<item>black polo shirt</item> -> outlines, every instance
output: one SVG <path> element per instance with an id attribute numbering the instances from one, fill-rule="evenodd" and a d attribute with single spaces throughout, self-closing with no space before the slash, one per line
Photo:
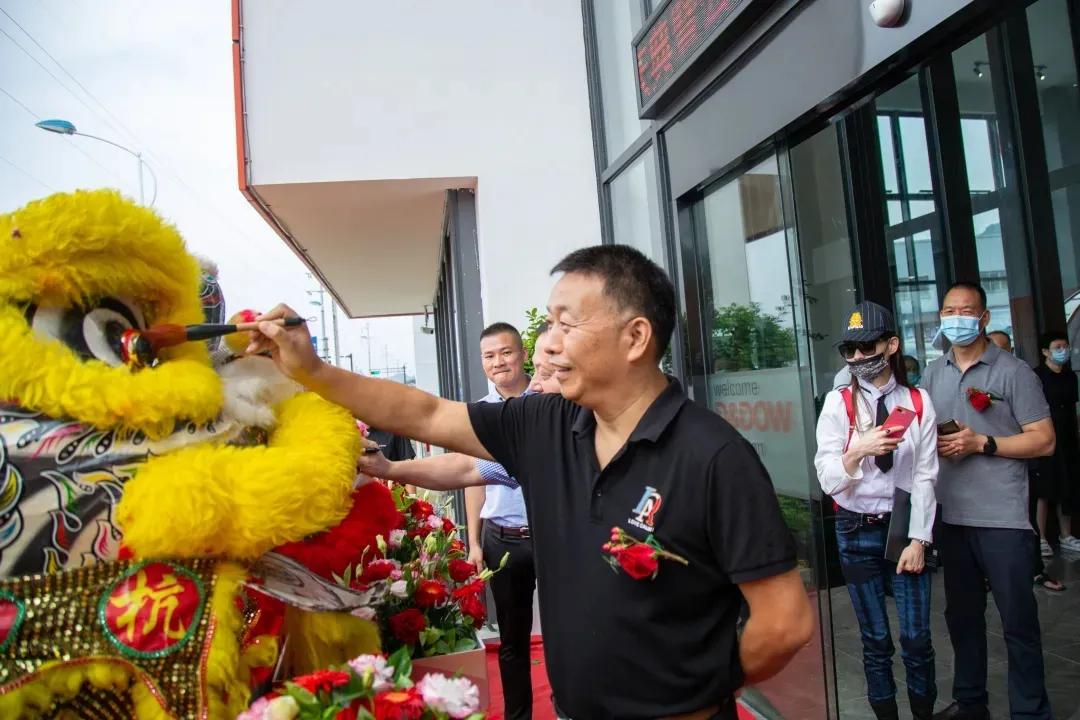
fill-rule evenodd
<path id="1" fill-rule="evenodd" d="M 735 628 L 742 598 L 736 585 L 780 574 L 797 566 L 793 539 L 782 518 L 770 478 L 751 446 L 722 418 L 686 399 L 679 384 L 673 381 L 647 411 L 626 445 L 601 473 L 594 447 L 595 419 L 591 412 L 556 395 L 537 395 L 469 406 L 470 419 L 480 441 L 522 486 L 531 524 L 549 677 L 559 708 L 573 718 L 653 718 L 699 710 L 725 701 L 743 683 Z M 636 580 L 607 566 L 601 549 L 615 525 L 642 540 L 651 532 L 664 548 L 689 560 L 689 567 L 663 559 L 656 579 Z"/>

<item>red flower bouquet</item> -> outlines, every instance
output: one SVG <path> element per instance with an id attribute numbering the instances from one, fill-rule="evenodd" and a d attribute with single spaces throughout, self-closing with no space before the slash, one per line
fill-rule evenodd
<path id="1" fill-rule="evenodd" d="M 480 646 L 475 633 L 486 619 L 485 587 L 493 571 L 478 572 L 467 560 L 464 546 L 456 536 L 456 527 L 428 502 L 406 494 L 399 486 L 391 493 L 405 524 L 385 537 L 376 537 L 376 546 L 364 554 L 360 564 L 349 568 L 337 579 L 340 583 L 375 592 L 375 600 L 363 615 L 377 621 L 384 647 L 390 650 L 405 648 L 412 657 L 427 657 L 471 650 Z"/>
<path id="2" fill-rule="evenodd" d="M 407 648 L 402 648 L 391 656 L 365 655 L 355 658 L 341 668 L 323 670 L 288 681 L 274 692 L 257 700 L 236 720 L 481 720 L 479 689 L 467 678 L 450 678 L 438 673 L 426 674 L 415 686 L 410 678 L 412 667 Z"/>
<path id="3" fill-rule="evenodd" d="M 966 391 L 968 400 L 972 407 L 978 412 L 983 412 L 992 406 L 993 402 L 1003 399 L 989 392 L 973 387 L 969 387 Z"/>
<path id="4" fill-rule="evenodd" d="M 659 571 L 659 559 L 673 560 L 685 566 L 689 564 L 685 558 L 664 550 L 650 533 L 643 543 L 619 528 L 612 528 L 610 542 L 603 544 L 603 550 L 607 555 L 605 559 L 617 573 L 621 570 L 635 580 L 655 579 Z"/>

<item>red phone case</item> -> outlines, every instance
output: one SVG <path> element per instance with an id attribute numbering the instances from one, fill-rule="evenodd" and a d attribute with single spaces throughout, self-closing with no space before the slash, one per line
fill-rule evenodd
<path id="1" fill-rule="evenodd" d="M 899 406 L 892 411 L 883 424 L 883 426 L 888 432 L 891 437 L 902 436 L 916 418 L 916 413 L 910 409 Z"/>

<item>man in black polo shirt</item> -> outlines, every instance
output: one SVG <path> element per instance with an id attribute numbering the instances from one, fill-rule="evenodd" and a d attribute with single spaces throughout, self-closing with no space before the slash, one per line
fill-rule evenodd
<path id="1" fill-rule="evenodd" d="M 657 366 L 670 340 L 675 318 L 674 288 L 662 270 L 637 251 L 624 246 L 600 246 L 572 252 L 552 273 L 562 273 L 549 299 L 548 355 L 564 395 L 534 395 L 497 404 L 463 405 L 392 383 L 359 377 L 320 362 L 303 327 L 288 330 L 264 321 L 249 350 L 271 349 L 282 371 L 381 428 L 503 464 L 523 488 L 531 523 L 550 680 L 558 708 L 570 718 L 735 718 L 733 694 L 743 683 L 758 682 L 778 672 L 813 633 L 813 614 L 797 570 L 793 539 L 784 525 L 768 474 L 749 444 L 723 419 L 686 399 L 679 384 L 663 375 Z M 662 557 L 654 575 L 640 579 L 608 567 L 604 548 L 615 526 L 641 542 L 651 538 L 675 558 Z M 751 613 L 740 638 L 736 623 L 744 597 Z M 281 305 L 263 320 L 296 315 Z"/>

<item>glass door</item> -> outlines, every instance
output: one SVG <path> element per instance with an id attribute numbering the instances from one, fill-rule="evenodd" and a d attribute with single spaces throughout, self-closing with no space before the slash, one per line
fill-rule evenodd
<path id="1" fill-rule="evenodd" d="M 813 404 L 799 358 L 795 307 L 803 298 L 793 293 L 793 223 L 789 222 L 789 194 L 778 157 L 770 156 L 757 165 L 709 187 L 690 209 L 696 274 L 701 296 L 700 337 L 704 398 L 710 408 L 725 418 L 753 445 L 772 478 L 783 515 L 796 540 L 800 568 L 806 588 L 816 601 L 820 585 L 814 503 L 819 495 L 810 460 Z M 821 631 L 780 675 L 746 692 L 756 709 L 767 708 L 771 717 L 826 717 L 828 712 Z"/>

